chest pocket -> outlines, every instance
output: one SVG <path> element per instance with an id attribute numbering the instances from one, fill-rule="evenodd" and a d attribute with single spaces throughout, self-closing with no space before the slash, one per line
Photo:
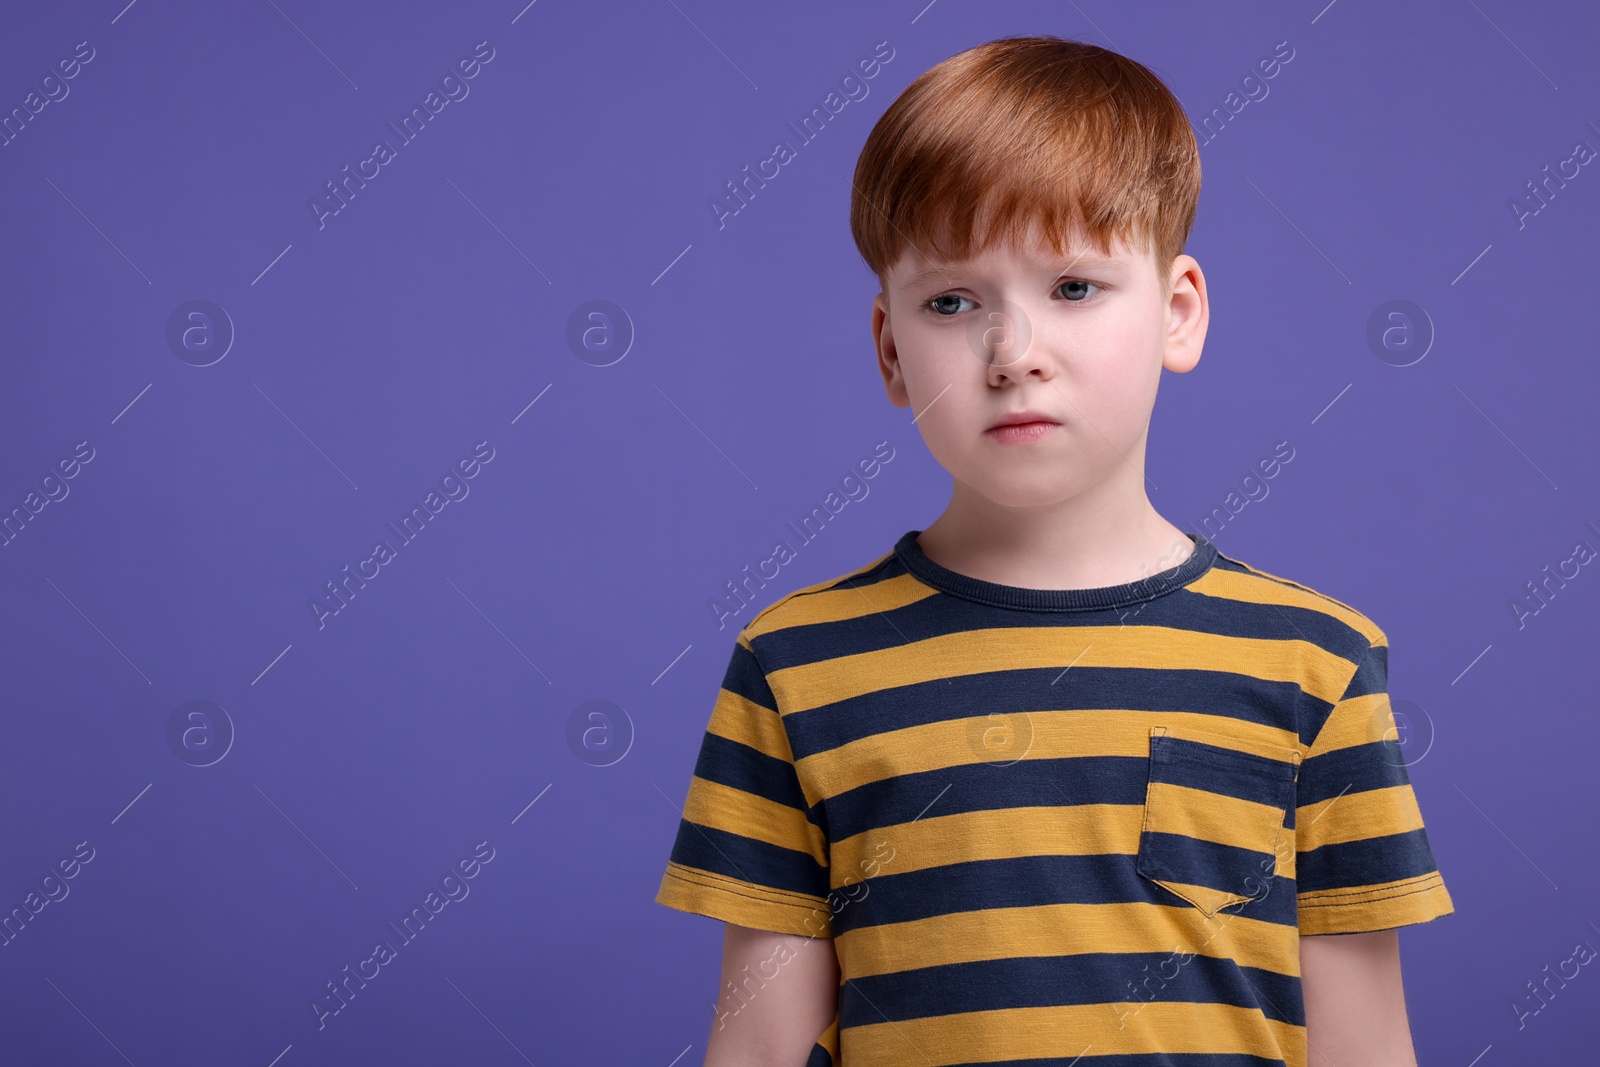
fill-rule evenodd
<path id="1" fill-rule="evenodd" d="M 1136 871 L 1211 916 L 1221 908 L 1264 896 L 1271 885 L 1280 844 L 1288 839 L 1282 823 L 1293 797 L 1301 753 L 1295 749 L 1180 727 L 1152 726 L 1144 817 L 1135 866 Z"/>

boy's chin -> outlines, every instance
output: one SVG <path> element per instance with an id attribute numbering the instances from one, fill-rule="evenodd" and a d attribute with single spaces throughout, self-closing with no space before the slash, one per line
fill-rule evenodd
<path id="1" fill-rule="evenodd" d="M 963 479 L 995 505 L 1008 508 L 1041 508 L 1063 503 L 1081 494 L 1090 484 L 1079 472 L 1054 470 L 1029 477 L 1019 477 L 1016 471 L 999 472 L 980 470 L 970 472 L 970 477 Z"/>

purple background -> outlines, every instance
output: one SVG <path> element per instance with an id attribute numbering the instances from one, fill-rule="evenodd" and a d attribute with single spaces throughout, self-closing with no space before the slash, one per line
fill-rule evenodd
<path id="1" fill-rule="evenodd" d="M 882 391 L 867 332 L 873 283 L 848 237 L 849 176 L 870 125 L 911 78 L 958 50 L 1003 35 L 1053 32 L 1124 50 L 1163 76 L 1198 124 L 1282 40 L 1295 55 L 1203 148 L 1204 193 L 1188 249 L 1206 269 L 1214 316 L 1200 367 L 1163 383 L 1149 443 L 1153 503 L 1178 526 L 1197 525 L 1280 440 L 1295 458 L 1212 537 L 1224 553 L 1352 603 L 1386 629 L 1413 780 L 1457 914 L 1402 936 L 1411 1019 L 1424 1064 L 1550 1063 L 1589 1051 L 1600 980 L 1584 969 L 1519 1030 L 1512 1002 L 1583 942 L 1600 948 L 1593 835 L 1595 566 L 1586 566 L 1521 625 L 1510 604 L 1581 541 L 1600 547 L 1592 324 L 1600 174 L 1587 164 L 1520 227 L 1510 201 L 1582 142 L 1600 147 L 1595 12 L 1579 2 L 1145 4 L 827 4 L 774 8 L 695 0 L 624 4 L 206 3 L 14 5 L 0 38 L 0 112 L 9 113 L 83 39 L 96 55 L 0 154 L 4 345 L 0 382 L 0 511 L 10 513 L 81 440 L 95 456 L 1 553 L 4 735 L 0 750 L 0 912 L 10 912 L 83 840 L 95 856 L 0 954 L 0 1061 L 63 1064 L 699 1063 L 716 991 L 721 925 L 652 902 L 736 625 L 784 593 L 863 565 L 942 510 L 950 482 Z M 482 840 L 496 851 L 469 887 L 320 1031 L 310 1003 Z M 882 439 L 897 456 L 725 629 L 709 605 Z M 496 451 L 469 487 L 319 630 L 310 602 L 483 439 Z M 495 58 L 322 229 L 307 206 L 482 40 Z M 167 320 L 195 298 L 220 304 L 237 334 L 225 359 L 196 368 L 168 347 Z M 219 763 L 192 767 L 167 742 L 173 710 L 197 698 L 220 705 L 237 735 Z M 595 298 L 618 304 L 637 333 L 625 358 L 581 359 L 567 342 L 568 318 Z M 1419 363 L 1368 345 L 1368 320 L 1396 298 L 1421 306 L 1436 337 Z M 895 55 L 809 145 L 788 130 L 883 40 Z M 720 228 L 709 203 L 782 137 L 799 154 Z M 620 706 L 586 751 L 568 728 L 591 699 Z"/>

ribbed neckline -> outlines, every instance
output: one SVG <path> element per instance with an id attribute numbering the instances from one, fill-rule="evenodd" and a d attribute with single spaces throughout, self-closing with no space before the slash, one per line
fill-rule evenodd
<path id="1" fill-rule="evenodd" d="M 1195 533 L 1187 534 L 1196 547 L 1191 555 L 1175 567 L 1132 582 L 1112 586 L 1076 589 L 1036 589 L 1006 585 L 974 578 L 945 568 L 926 555 L 917 540 L 920 530 L 912 530 L 901 536 L 893 551 L 909 572 L 925 583 L 944 592 L 991 606 L 1034 611 L 1079 611 L 1111 609 L 1149 601 L 1189 584 L 1210 570 L 1218 555 L 1215 545 L 1203 536 Z"/>

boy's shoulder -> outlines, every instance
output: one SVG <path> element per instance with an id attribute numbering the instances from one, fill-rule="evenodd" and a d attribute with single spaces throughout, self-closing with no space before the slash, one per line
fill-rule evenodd
<path id="1" fill-rule="evenodd" d="M 758 612 L 741 628 L 741 637 L 752 641 L 778 631 L 843 619 L 884 607 L 877 596 L 867 590 L 881 581 L 905 574 L 893 548 L 863 565 L 825 580 L 793 590 Z"/>
<path id="2" fill-rule="evenodd" d="M 1265 570 L 1218 551 L 1213 566 L 1196 585 L 1197 591 L 1256 604 L 1270 604 L 1309 612 L 1327 621 L 1318 631 L 1326 638 L 1315 642 L 1333 650 L 1356 654 L 1368 647 L 1387 646 L 1388 638 L 1382 628 L 1364 612 L 1314 587 Z"/>

